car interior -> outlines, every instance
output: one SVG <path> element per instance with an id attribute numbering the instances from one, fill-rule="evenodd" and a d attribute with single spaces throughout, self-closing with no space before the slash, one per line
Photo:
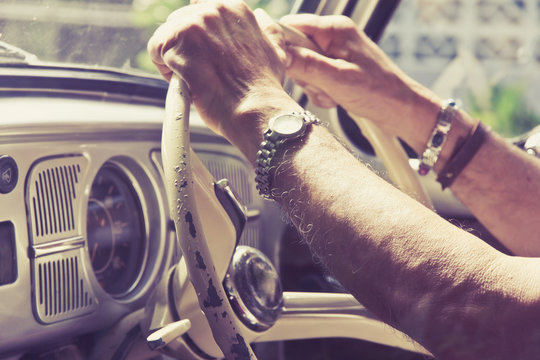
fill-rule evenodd
<path id="1" fill-rule="evenodd" d="M 150 31 L 129 32 L 125 23 L 145 21 L 115 13 L 140 8 L 145 1 L 6 1 L 0 4 L 0 222 L 0 297 L 4 306 L 0 313 L 0 359 L 216 359 L 224 356 L 213 336 L 217 320 L 202 311 L 200 304 L 217 301 L 225 307 L 222 318 L 233 317 L 243 342 L 251 344 L 258 359 L 429 359 L 431 354 L 405 335 L 376 319 L 324 270 L 275 203 L 261 199 L 256 189 L 253 169 L 236 148 L 207 128 L 190 104 L 189 95 L 180 80 L 168 83 L 155 74 L 125 65 L 123 57 L 95 47 L 98 41 L 123 42 L 122 53 L 133 63 L 142 56 Z M 508 252 L 448 190 L 442 191 L 432 175 L 419 178 L 413 169 L 419 162 L 407 145 L 380 132 L 369 120 L 354 117 L 342 109 L 320 109 L 311 104 L 301 88 L 288 81 L 284 85 L 294 99 L 321 118 L 335 134 L 374 171 L 450 221 L 473 232 L 502 251 Z M 398 21 L 412 1 L 386 0 L 302 0 L 281 2 L 280 12 L 348 15 L 389 53 L 397 52 Z M 148 5 L 137 13 L 167 11 L 178 3 L 161 1 L 161 7 Z M 39 35 L 56 41 L 56 49 L 45 43 L 30 44 Z M 198 280 L 195 271 L 201 271 L 217 281 Z M 200 249 L 185 239 L 202 237 Z M 67 39 L 82 33 L 88 36 L 71 44 Z M 207 297 L 203 285 L 216 290 Z M 264 0 L 261 6 L 278 6 Z"/>

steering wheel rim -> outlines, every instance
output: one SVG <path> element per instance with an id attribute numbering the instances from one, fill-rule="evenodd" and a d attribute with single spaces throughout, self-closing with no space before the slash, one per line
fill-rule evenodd
<path id="1" fill-rule="evenodd" d="M 226 359 L 256 359 L 252 349 L 241 333 L 241 327 L 228 300 L 222 284 L 223 277 L 218 272 L 198 215 L 194 186 L 195 182 L 193 176 L 191 165 L 193 153 L 190 148 L 189 117 L 191 98 L 186 83 L 177 76 L 173 75 L 170 82 L 166 100 L 165 119 L 163 126 L 162 145 L 162 153 L 166 192 L 171 217 L 174 221 L 178 243 L 182 251 L 183 257 L 186 264 L 191 282 L 196 292 L 200 307 L 206 317 L 215 340 Z"/>

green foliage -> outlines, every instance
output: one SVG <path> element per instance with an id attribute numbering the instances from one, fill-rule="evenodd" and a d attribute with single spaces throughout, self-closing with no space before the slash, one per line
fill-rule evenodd
<path id="1" fill-rule="evenodd" d="M 490 126 L 496 131 L 504 136 L 510 137 L 525 133 L 535 126 L 540 124 L 540 116 L 528 106 L 526 99 L 526 86 L 523 84 L 497 84 L 491 90 L 490 103 L 488 108 L 483 108 L 479 105 L 474 96 L 470 96 L 471 102 L 471 114 Z"/>

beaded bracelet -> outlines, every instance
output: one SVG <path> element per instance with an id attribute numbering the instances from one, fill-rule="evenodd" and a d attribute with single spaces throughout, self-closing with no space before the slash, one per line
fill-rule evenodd
<path id="1" fill-rule="evenodd" d="M 425 150 L 420 158 L 420 163 L 418 169 L 418 174 L 423 176 L 427 175 L 437 161 L 447 137 L 448 133 L 449 132 L 454 118 L 457 112 L 457 107 L 456 103 L 453 99 L 449 99 L 444 104 L 438 114 L 436 123 Z"/>

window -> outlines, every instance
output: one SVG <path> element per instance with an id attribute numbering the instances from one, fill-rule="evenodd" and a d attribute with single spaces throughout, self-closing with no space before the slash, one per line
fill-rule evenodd
<path id="1" fill-rule="evenodd" d="M 458 98 L 466 110 L 489 125 L 502 134 L 509 137 L 524 133 L 540 123 L 540 102 L 536 100 L 540 95 L 540 14 L 540 0 L 402 0 L 381 41 L 381 47 L 402 69 L 414 78 L 432 89 L 443 98 Z"/>

